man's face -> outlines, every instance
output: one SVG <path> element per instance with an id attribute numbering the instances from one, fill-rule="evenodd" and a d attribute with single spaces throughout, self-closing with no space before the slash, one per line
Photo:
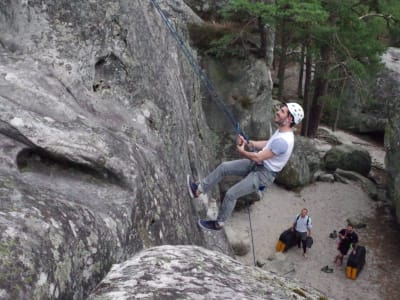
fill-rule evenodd
<path id="1" fill-rule="evenodd" d="M 305 209 L 304 208 L 301 212 L 301 216 L 304 217 L 307 215 L 307 210 Z"/>
<path id="2" fill-rule="evenodd" d="M 275 115 L 275 120 L 274 118 L 275 123 L 279 126 L 289 125 L 291 122 L 291 117 L 289 117 L 288 107 L 286 106 L 281 106 L 277 111 Z"/>
<path id="3" fill-rule="evenodd" d="M 347 226 L 347 230 L 348 232 L 352 232 L 353 231 L 353 227 L 351 226 Z"/>

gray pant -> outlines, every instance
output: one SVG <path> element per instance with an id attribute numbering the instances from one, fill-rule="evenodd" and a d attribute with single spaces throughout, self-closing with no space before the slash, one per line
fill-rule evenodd
<path id="1" fill-rule="evenodd" d="M 231 214 L 239 197 L 258 191 L 262 187 L 266 188 L 271 185 L 275 178 L 277 173 L 269 170 L 262 165 L 256 165 L 253 161 L 246 159 L 240 159 L 221 163 L 218 167 L 211 172 L 208 176 L 201 181 L 200 186 L 201 192 L 206 193 L 209 191 L 226 176 L 232 175 L 246 177 L 231 187 L 226 193 L 222 203 L 222 206 L 219 211 L 217 221 L 223 223 Z"/>

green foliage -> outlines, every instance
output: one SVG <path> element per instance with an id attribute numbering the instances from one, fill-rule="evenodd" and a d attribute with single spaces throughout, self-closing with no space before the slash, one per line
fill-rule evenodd
<path id="1" fill-rule="evenodd" d="M 204 25 L 193 24 L 189 26 L 189 32 L 194 45 L 199 49 L 210 55 L 220 58 L 225 57 L 244 57 L 247 53 L 245 48 L 240 44 L 241 36 L 243 33 L 238 25 L 234 23 L 207 23 Z"/>
<path id="2" fill-rule="evenodd" d="M 228 4 L 221 9 L 221 15 L 226 19 L 234 21 L 240 21 L 244 23 L 248 22 L 250 20 L 255 19 L 261 17 L 265 23 L 274 24 L 275 19 L 273 17 L 276 13 L 276 6 L 271 4 L 267 4 L 263 2 L 259 1 L 254 2 L 247 0 L 230 0 Z"/>
<path id="3" fill-rule="evenodd" d="M 262 41 L 262 25 L 274 26 L 276 34 L 275 54 L 282 63 L 279 72 L 292 60 L 296 59 L 300 56 L 288 54 L 299 53 L 298 49 L 304 49 L 304 54 L 310 57 L 314 65 L 314 78 L 322 79 L 313 81 L 315 93 L 314 97 L 323 99 L 330 96 L 334 99 L 339 99 L 342 92 L 341 87 L 345 81 L 359 89 L 359 93 L 363 93 L 365 82 L 382 68 L 380 57 L 390 43 L 396 45 L 400 44 L 400 1 L 396 0 L 297 0 L 256 1 L 251 0 L 230 0 L 224 8 L 219 12 L 224 19 L 237 25 L 229 29 L 223 28 L 206 29 L 207 42 L 203 44 L 203 48 L 206 53 L 217 57 L 230 56 L 245 57 L 250 51 L 245 45 L 244 32 L 251 34 L 258 32 Z M 312 106 L 317 104 L 319 99 L 310 99 Z M 252 40 L 250 44 L 254 47 L 257 43 Z M 285 80 L 283 75 L 279 80 Z"/>
<path id="4" fill-rule="evenodd" d="M 261 1 L 241 0 L 231 0 L 221 11 L 222 16 L 226 19 L 245 22 L 253 19 L 260 18 L 264 24 L 274 25 L 278 24 L 283 20 L 289 21 L 301 27 L 317 25 L 324 21 L 327 17 L 326 12 L 321 9 L 321 4 L 319 0 L 306 0 L 302 1 L 284 0 L 277 1 L 273 4 L 265 3 Z"/>
<path id="5" fill-rule="evenodd" d="M 238 38 L 237 34 L 231 33 L 229 33 L 224 35 L 220 38 L 216 40 L 211 41 L 210 43 L 210 47 L 207 51 L 206 49 L 206 54 L 214 56 L 218 58 L 227 57 L 225 56 L 236 57 L 244 57 L 246 52 L 245 49 L 238 47 L 234 47 L 235 42 Z"/>

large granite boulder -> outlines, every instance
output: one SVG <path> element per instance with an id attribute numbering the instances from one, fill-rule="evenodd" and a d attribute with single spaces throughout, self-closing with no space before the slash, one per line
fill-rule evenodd
<path id="1" fill-rule="evenodd" d="M 319 153 L 312 141 L 306 138 L 299 136 L 295 136 L 295 144 L 292 155 L 286 166 L 284 168 L 278 175 L 275 182 L 289 189 L 292 189 L 302 187 L 308 184 L 314 180 L 314 174 L 319 170 L 320 166 L 320 160 Z"/>
<path id="2" fill-rule="evenodd" d="M 329 171 L 335 171 L 337 168 L 345 170 L 352 171 L 356 172 L 364 176 L 367 176 L 371 169 L 371 157 L 368 151 L 356 146 L 345 144 L 341 145 L 335 146 L 328 151 L 326 153 L 324 157 L 324 167 Z"/>
<path id="3" fill-rule="evenodd" d="M 0 212 L 0 299 L 83 299 L 109 270 L 112 264 L 120 262 L 146 247 L 173 243 L 206 245 L 206 239 L 196 226 L 197 216 L 188 198 L 185 183 L 187 173 L 203 173 L 213 159 L 207 146 L 212 146 L 201 105 L 200 84 L 195 76 L 189 76 L 193 71 L 161 17 L 150 2 L 123 0 L 78 1 L 74 0 L 56 1 L 44 0 L 6 1 L 0 3 Z M 201 22 L 182 1 L 161 1 L 161 7 L 182 35 L 186 35 L 186 22 Z M 218 247 L 226 253 L 230 253 L 230 247 L 221 235 Z"/>
<path id="4" fill-rule="evenodd" d="M 400 146 L 400 49 L 390 48 L 390 49 L 383 59 L 386 69 L 381 76 L 380 84 L 382 89 L 382 93 L 384 98 L 388 104 L 389 121 L 385 131 L 385 146 L 386 154 L 385 161 L 386 169 L 389 175 L 389 180 L 388 184 L 389 190 L 389 196 L 392 200 L 396 211 L 397 219 L 398 223 L 400 223 Z"/>
<path id="5" fill-rule="evenodd" d="M 215 59 L 204 57 L 203 63 L 208 71 L 211 79 L 217 84 L 220 97 L 225 102 L 222 107 L 211 98 L 204 99 L 204 109 L 209 127 L 220 134 L 220 138 L 224 139 L 224 143 L 232 142 L 232 136 L 225 140 L 227 128 L 234 134 L 236 124 L 231 124 L 240 121 L 240 125 L 249 138 L 254 139 L 268 139 L 272 133 L 273 110 L 272 103 L 272 82 L 269 68 L 268 68 L 264 60 L 248 58 L 244 60 L 234 59 Z"/>
<path id="6" fill-rule="evenodd" d="M 255 268 L 242 265 L 226 255 L 195 246 L 161 246 L 142 251 L 122 264 L 114 265 L 109 273 L 100 283 L 88 298 L 90 300 L 159 299 L 190 299 L 194 300 L 209 299 L 235 299 L 239 300 L 246 299 L 258 300 L 297 299 L 326 299 L 325 295 L 313 288 L 301 286 L 286 279 L 259 268 Z"/>

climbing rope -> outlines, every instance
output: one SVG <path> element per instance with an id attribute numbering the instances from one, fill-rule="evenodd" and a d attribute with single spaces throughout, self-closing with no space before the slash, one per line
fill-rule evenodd
<path id="1" fill-rule="evenodd" d="M 197 76 L 204 82 L 206 87 L 212 98 L 222 112 L 224 113 L 228 120 L 234 128 L 236 135 L 241 134 L 248 142 L 249 140 L 247 135 L 243 131 L 231 112 L 219 96 L 212 82 L 205 72 L 204 72 L 196 61 L 189 49 L 185 44 L 177 31 L 163 12 L 157 0 L 150 0 L 162 18 L 167 27 L 188 60 L 194 71 Z M 256 265 L 255 252 L 254 248 L 253 233 L 251 221 L 250 209 L 248 206 L 248 210 L 250 226 L 252 244 L 254 265 Z"/>
<path id="2" fill-rule="evenodd" d="M 250 141 L 248 137 L 241 128 L 240 124 L 236 120 L 233 115 L 225 104 L 219 96 L 212 82 L 205 72 L 204 72 L 196 61 L 189 49 L 185 44 L 177 31 L 162 10 L 157 0 L 150 0 L 162 18 L 162 19 L 168 28 L 173 37 L 177 41 L 179 46 L 185 55 L 189 62 L 193 68 L 196 75 L 204 82 L 206 87 L 212 98 L 219 108 L 225 115 L 228 120 L 232 125 L 236 133 L 241 135 L 248 141 Z"/>
<path id="3" fill-rule="evenodd" d="M 249 222 L 250 226 L 251 240 L 252 244 L 253 260 L 254 266 L 256 266 L 255 250 L 254 247 L 253 233 L 251 219 L 250 209 L 250 205 L 247 206 L 248 210 Z"/>

